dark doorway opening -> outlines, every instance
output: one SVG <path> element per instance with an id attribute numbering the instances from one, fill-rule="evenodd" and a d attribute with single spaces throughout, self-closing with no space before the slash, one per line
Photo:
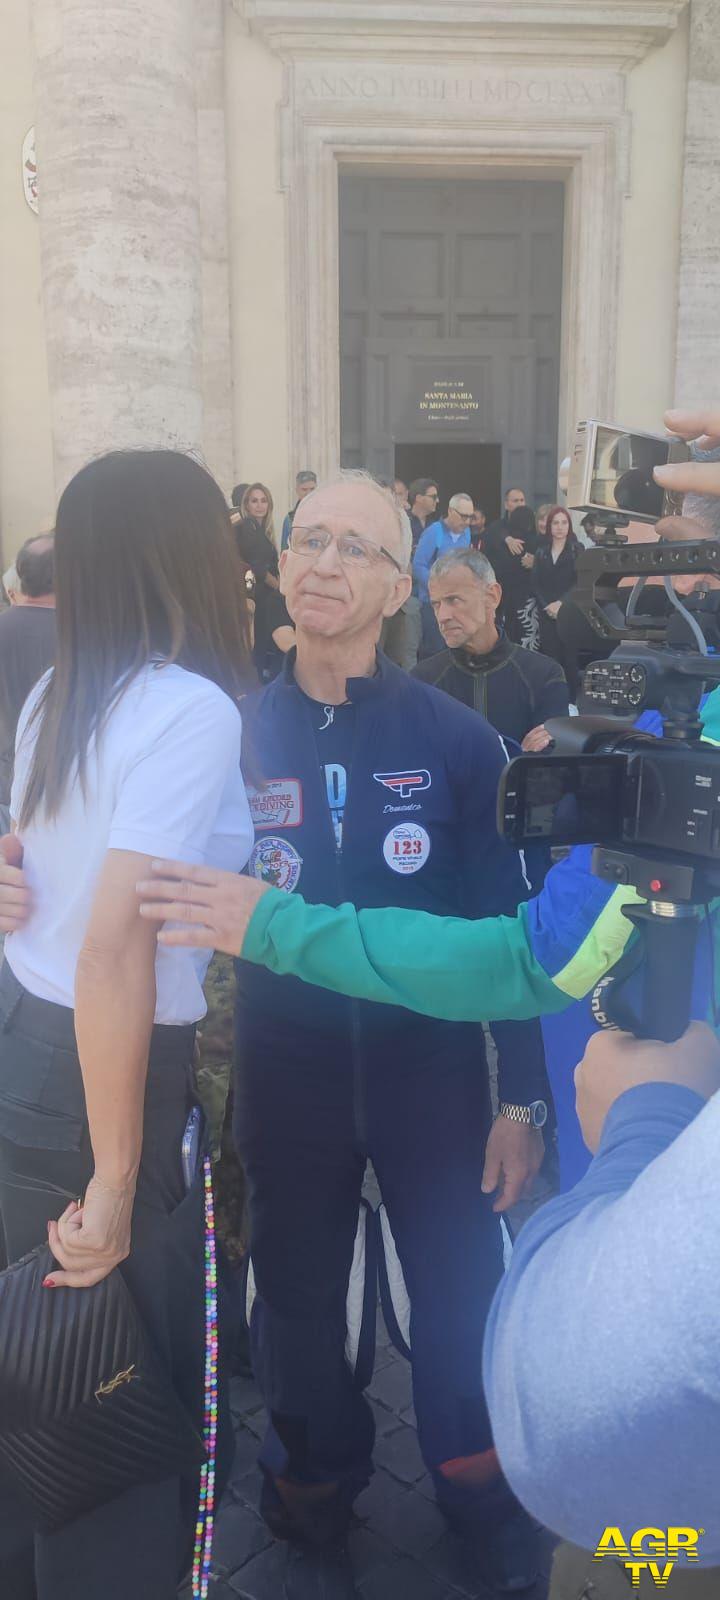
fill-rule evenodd
<path id="1" fill-rule="evenodd" d="M 501 510 L 501 444 L 463 444 L 429 440 L 423 443 L 395 444 L 394 467 L 395 475 L 409 485 L 416 477 L 432 478 L 437 484 L 440 496 L 440 514 L 445 515 L 450 497 L 461 492 L 471 495 L 476 506 L 484 510 L 489 522 L 498 518 Z"/>

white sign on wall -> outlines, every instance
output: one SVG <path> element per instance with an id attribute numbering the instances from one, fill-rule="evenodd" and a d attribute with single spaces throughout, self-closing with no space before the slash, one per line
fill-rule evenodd
<path id="1" fill-rule="evenodd" d="M 35 130 L 32 126 L 25 135 L 22 148 L 22 171 L 24 195 L 27 203 L 32 211 L 37 214 L 38 210 L 38 193 L 37 168 L 35 150 Z"/>

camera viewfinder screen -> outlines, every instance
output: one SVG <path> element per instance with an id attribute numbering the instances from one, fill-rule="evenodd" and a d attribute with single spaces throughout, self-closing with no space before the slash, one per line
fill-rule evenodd
<path id="1" fill-rule="evenodd" d="M 565 761 L 554 757 L 526 770 L 523 814 L 523 833 L 525 837 L 560 843 L 601 843 L 615 835 L 618 823 L 620 787 L 624 766 L 624 758 L 594 756 Z"/>
<path id="2" fill-rule="evenodd" d="M 668 462 L 670 454 L 670 441 L 659 440 L 639 434 L 628 434 L 609 427 L 599 426 L 591 485 L 591 498 L 594 504 L 631 516 L 660 518 L 663 514 L 664 490 L 653 480 L 653 469 Z"/>

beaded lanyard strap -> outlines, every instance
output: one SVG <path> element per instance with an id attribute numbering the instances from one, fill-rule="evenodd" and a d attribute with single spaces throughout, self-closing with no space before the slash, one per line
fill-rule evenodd
<path id="1" fill-rule="evenodd" d="M 210 1157 L 205 1156 L 203 1164 L 205 1224 L 204 1269 L 205 1323 L 204 1425 L 203 1434 L 207 1458 L 201 1470 L 200 1489 L 192 1569 L 192 1600 L 207 1600 L 213 1542 L 218 1404 L 218 1352 L 217 1273 L 214 1202 Z"/>

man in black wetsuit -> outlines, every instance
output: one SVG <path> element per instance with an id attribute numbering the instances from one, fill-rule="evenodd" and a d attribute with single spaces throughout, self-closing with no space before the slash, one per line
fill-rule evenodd
<path id="1" fill-rule="evenodd" d="M 414 674 L 483 714 L 499 732 L 531 751 L 542 749 L 549 741 L 543 725 L 547 717 L 568 715 L 568 689 L 561 667 L 548 657 L 512 643 L 498 631 L 495 614 L 501 599 L 501 590 L 489 561 L 472 548 L 456 550 L 440 557 L 433 566 L 429 582 L 430 599 L 447 649 L 419 663 Z"/>

